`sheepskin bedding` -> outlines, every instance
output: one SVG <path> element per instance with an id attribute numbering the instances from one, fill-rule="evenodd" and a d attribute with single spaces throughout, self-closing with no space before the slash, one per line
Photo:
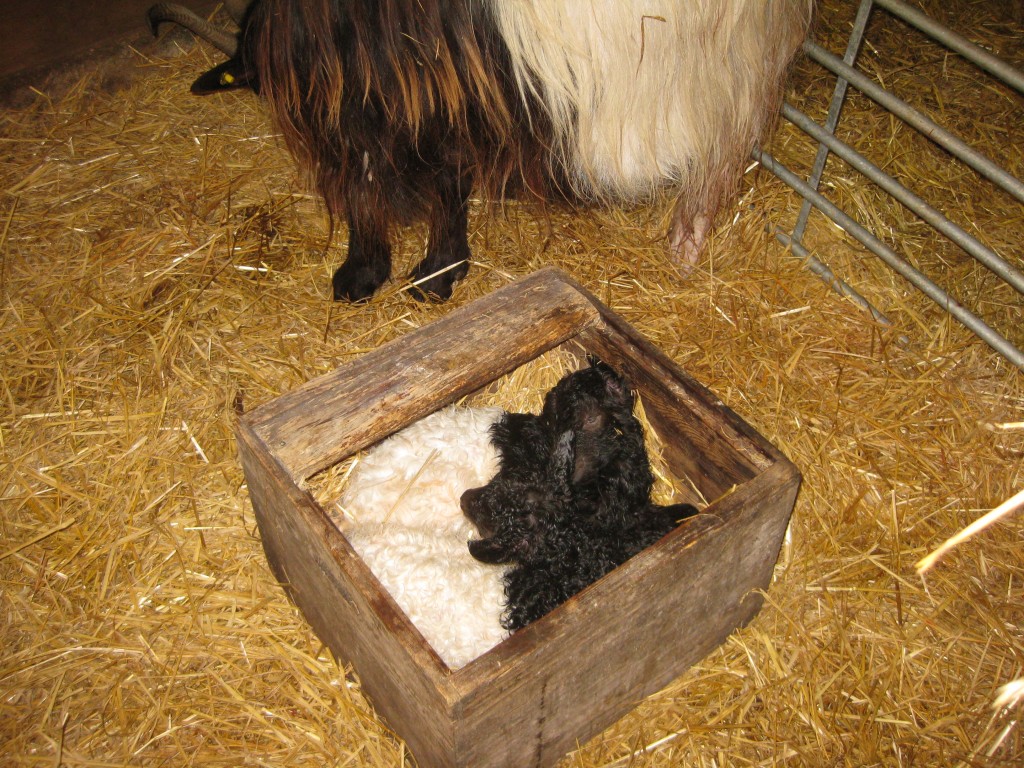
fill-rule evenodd
<path id="1" fill-rule="evenodd" d="M 497 471 L 497 456 L 487 430 L 503 414 L 500 408 L 448 407 L 425 418 L 368 450 L 355 464 L 339 505 L 344 514 L 341 531 L 409 618 L 448 666 L 457 669 L 500 642 L 508 633 L 499 625 L 503 606 L 502 567 L 481 564 L 470 556 L 466 543 L 477 533 L 462 513 L 459 502 L 463 490 L 486 484 Z"/>

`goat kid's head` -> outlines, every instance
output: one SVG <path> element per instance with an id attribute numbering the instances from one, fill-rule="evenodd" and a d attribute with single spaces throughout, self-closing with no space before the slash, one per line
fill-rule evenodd
<path id="1" fill-rule="evenodd" d="M 546 396 L 541 416 L 508 413 L 492 427 L 492 438 L 500 456 L 499 472 L 487 485 L 464 492 L 460 507 L 482 537 L 469 543 L 470 551 L 480 561 L 494 563 L 522 562 L 559 531 L 607 507 L 606 515 L 624 514 L 647 502 L 653 481 L 644 446 L 642 426 L 633 414 L 634 397 L 626 381 L 608 366 L 592 357 L 590 367 L 565 376 Z"/>
<path id="2" fill-rule="evenodd" d="M 571 467 L 570 482 L 575 486 L 584 486 L 597 480 L 604 469 L 618 460 L 624 440 L 636 435 L 640 427 L 633 415 L 634 397 L 626 381 L 607 365 L 592 357 L 590 367 L 564 377 L 545 397 L 542 417 L 555 444 L 568 439 L 570 443 L 565 447 Z"/>
<path id="3" fill-rule="evenodd" d="M 489 564 L 527 561 L 545 539 L 548 532 L 558 527 L 566 515 L 571 514 L 570 478 L 572 466 L 572 436 L 567 433 L 558 440 L 553 450 L 549 449 L 545 433 L 540 430 L 541 420 L 529 414 L 508 414 L 492 428 L 493 438 L 501 456 L 499 472 L 487 485 L 465 491 L 460 500 L 462 511 L 478 530 L 481 538 L 469 542 L 469 550 L 476 559 Z"/>

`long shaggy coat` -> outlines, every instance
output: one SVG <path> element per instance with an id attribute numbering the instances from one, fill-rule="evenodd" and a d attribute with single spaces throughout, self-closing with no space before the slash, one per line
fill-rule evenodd
<path id="1" fill-rule="evenodd" d="M 332 217 L 348 217 L 349 255 L 334 277 L 335 298 L 357 300 L 370 296 L 391 274 L 390 236 L 394 226 L 425 219 L 430 223 L 427 254 L 411 275 L 423 293 L 444 299 L 467 269 L 466 202 L 475 184 L 490 198 L 516 191 L 544 200 L 634 201 L 667 187 L 677 198 L 668 237 L 671 254 L 683 265 L 694 263 L 715 211 L 733 191 L 751 151 L 774 121 L 787 65 L 808 30 L 814 0 L 254 0 L 243 20 L 236 57 L 196 81 L 200 91 L 248 84 L 262 94 L 292 153 L 314 181 Z"/>

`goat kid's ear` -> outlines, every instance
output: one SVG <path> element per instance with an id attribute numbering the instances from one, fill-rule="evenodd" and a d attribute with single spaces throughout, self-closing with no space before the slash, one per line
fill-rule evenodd
<path id="1" fill-rule="evenodd" d="M 616 400 L 624 402 L 633 395 L 625 379 L 621 376 L 612 368 L 599 359 L 596 355 L 588 354 L 587 359 L 590 366 L 599 372 L 604 383 L 606 392 Z"/>
<path id="2" fill-rule="evenodd" d="M 477 560 L 486 564 L 504 564 L 510 562 L 512 558 L 510 553 L 498 542 L 493 538 L 486 539 L 473 539 L 468 542 L 468 548 L 471 555 Z"/>
<path id="3" fill-rule="evenodd" d="M 602 372 L 606 393 L 616 402 L 626 403 L 632 401 L 632 392 L 625 379 L 613 370 L 606 366 Z"/>
<path id="4" fill-rule="evenodd" d="M 228 90 L 247 88 L 257 90 L 256 78 L 245 67 L 240 57 L 236 56 L 211 69 L 199 76 L 191 86 L 191 93 L 195 95 L 207 95 Z"/>

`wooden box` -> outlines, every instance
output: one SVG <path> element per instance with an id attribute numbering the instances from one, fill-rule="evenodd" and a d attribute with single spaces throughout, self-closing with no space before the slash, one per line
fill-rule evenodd
<path id="1" fill-rule="evenodd" d="M 546 268 L 255 409 L 240 420 L 237 431 L 240 455 L 267 557 L 276 577 L 335 656 L 352 663 L 378 712 L 408 744 L 420 766 L 546 766 L 552 764 L 678 676 L 756 614 L 773 571 L 800 482 L 799 472 L 780 452 L 592 296 L 558 270 Z M 548 350 L 568 341 L 593 352 L 626 376 L 642 396 L 648 421 L 665 443 L 667 464 L 678 477 L 688 477 L 711 504 L 700 514 L 557 609 L 459 670 L 450 670 L 416 630 L 304 486 L 310 477 L 445 405 L 475 391 Z"/>

